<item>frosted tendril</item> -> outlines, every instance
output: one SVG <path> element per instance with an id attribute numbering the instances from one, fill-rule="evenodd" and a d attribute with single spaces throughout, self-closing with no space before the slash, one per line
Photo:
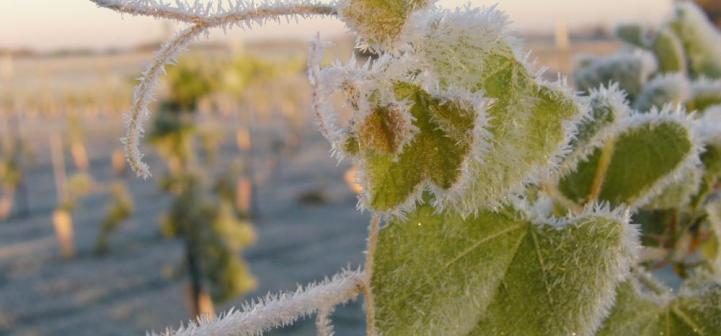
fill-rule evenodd
<path id="1" fill-rule="evenodd" d="M 280 17 L 285 17 L 289 22 L 291 18 L 305 18 L 315 15 L 328 16 L 336 14 L 335 6 L 306 1 L 300 3 L 285 1 L 264 2 L 258 5 L 241 1 L 229 2 L 225 5 L 220 0 L 214 11 L 210 5 L 202 6 L 197 0 L 193 5 L 180 1 L 174 7 L 155 0 L 91 0 L 99 6 L 134 15 L 146 15 L 192 23 L 192 25 L 179 33 L 159 50 L 154 59 L 147 67 L 134 91 L 133 103 L 127 117 L 127 126 L 126 135 L 123 140 L 128 165 L 140 176 L 146 178 L 150 176 L 149 167 L 143 161 L 143 155 L 139 148 L 140 139 L 143 133 L 142 125 L 148 116 L 148 106 L 153 99 L 153 94 L 166 65 L 175 61 L 182 50 L 201 34 L 212 28 L 221 27 L 226 30 L 234 26 L 249 29 L 255 24 L 259 25 L 268 20 L 280 21 Z"/>
<path id="2" fill-rule="evenodd" d="M 345 303 L 354 299 L 362 292 L 366 285 L 364 272 L 356 271 L 344 271 L 320 283 L 298 288 L 294 293 L 284 293 L 276 295 L 269 295 L 259 301 L 244 305 L 239 311 L 232 310 L 214 320 L 201 320 L 180 328 L 174 331 L 168 330 L 155 336 L 200 336 L 223 335 L 244 336 L 259 335 L 271 329 L 291 324 L 298 319 L 315 313 L 319 313 L 319 334 L 324 335 L 332 335 L 332 328 L 329 323 L 329 316 L 335 306 Z"/>

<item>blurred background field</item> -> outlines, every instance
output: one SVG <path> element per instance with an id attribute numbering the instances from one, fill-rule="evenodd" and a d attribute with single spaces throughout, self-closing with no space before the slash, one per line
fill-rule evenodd
<path id="1" fill-rule="evenodd" d="M 96 335 L 125 335 L 177 324 L 189 318 L 182 243 L 164 238 L 157 223 L 171 201 L 158 187 L 157 180 L 142 180 L 126 172 L 118 175 L 117 157 L 123 132 L 122 111 L 127 110 L 132 90 L 132 79 L 152 54 L 140 52 L 116 55 L 20 58 L 13 61 L 13 71 L 21 75 L 3 82 L 2 144 L 23 140 L 21 167 L 23 178 L 16 192 L 14 205 L 0 224 L 0 334 L 23 335 L 91 334 Z M 256 291 L 246 293 L 255 297 L 270 291 L 293 289 L 297 284 L 319 280 L 343 267 L 356 267 L 361 263 L 367 217 L 355 211 L 356 196 L 342 181 L 348 162 L 339 165 L 328 154 L 328 145 L 315 130 L 308 109 L 309 89 L 300 65 L 305 49 L 303 43 L 249 46 L 247 54 L 258 52 L 266 59 L 293 67 L 280 81 L 248 88 L 248 101 L 206 100 L 198 107 L 199 129 L 217 137 L 215 166 L 220 170 L 238 160 L 253 166 L 253 225 L 259 239 L 244 255 L 258 284 Z M 93 192 L 79 201 L 73 212 L 75 256 L 63 259 L 52 218 L 58 202 L 56 178 L 57 162 L 53 162 L 52 146 L 54 139 L 69 139 L 72 119 L 82 124 L 88 164 L 87 172 L 94 180 Z M 106 186 L 117 178 L 125 182 L 135 204 L 133 214 L 111 235 L 107 254 L 96 256 L 94 250 L 103 219 L 112 203 Z M 210 51 L 194 55 L 208 62 L 234 58 L 234 51 L 210 47 Z M 80 170 L 66 140 L 62 152 L 66 176 Z M 350 326 L 360 323 L 363 314 L 357 308 L 338 312 L 341 333 L 344 318 L 351 320 Z M 241 126 L 251 135 L 253 152 L 239 148 L 236 135 Z M 165 168 L 152 149 L 146 148 L 152 169 L 159 176 Z M 243 298 L 228 301 L 225 306 L 238 305 Z"/>
<path id="2" fill-rule="evenodd" d="M 184 241 L 163 236 L 162 216 L 172 206 L 173 194 L 159 187 L 172 164 L 149 144 L 143 149 L 155 175 L 150 181 L 137 178 L 122 165 L 120 139 L 123 133 L 122 113 L 129 109 L 133 85 L 159 44 L 155 42 L 115 49 L 65 49 L 39 50 L 4 46 L 0 39 L 0 138 L 4 177 L 2 193 L 5 209 L 0 204 L 0 335 L 127 335 L 162 329 L 192 318 Z M 212 42 L 195 44 L 187 58 L 197 63 L 222 68 L 232 66 L 250 69 L 237 78 L 224 78 L 224 83 L 235 83 L 237 90 L 212 92 L 193 104 L 196 141 L 192 149 L 202 163 L 204 178 L 213 182 L 238 165 L 243 167 L 240 179 L 249 184 L 242 216 L 254 229 L 256 238 L 241 254 L 255 283 L 254 289 L 217 301 L 213 310 L 219 312 L 265 293 L 295 289 L 296 284 L 318 281 L 344 267 L 357 267 L 362 263 L 368 214 L 356 210 L 355 186 L 347 182 L 350 163 L 329 157 L 329 146 L 316 129 L 310 109 L 310 91 L 305 74 L 306 41 L 269 39 L 246 42 Z M 549 31 L 524 31 L 525 48 L 530 50 L 538 68 L 549 67 L 545 74 L 550 80 L 571 72 L 575 54 L 613 54 L 621 45 L 610 37 L 610 27 L 596 24 L 580 28 L 557 24 Z M 362 335 L 364 315 L 358 302 L 334 313 L 337 335 Z M 90 175 L 93 180 L 66 212 L 71 218 L 69 243 L 57 218 L 78 174 Z M 110 229 L 105 224 L 119 199 L 112 186 L 123 185 L 132 200 L 131 212 Z M 337 35 L 328 59 L 348 59 L 354 42 L 348 35 Z M 313 320 L 274 332 L 280 335 L 314 335 Z M 172 88 L 164 84 L 158 99 L 173 95 Z M 257 63 L 269 64 L 273 70 L 254 73 Z M 98 240 L 104 233 L 107 241 L 102 253 L 98 253 Z M 229 187 L 238 194 L 241 182 L 234 180 Z M 22 172 L 18 180 L 11 178 L 14 171 Z"/>

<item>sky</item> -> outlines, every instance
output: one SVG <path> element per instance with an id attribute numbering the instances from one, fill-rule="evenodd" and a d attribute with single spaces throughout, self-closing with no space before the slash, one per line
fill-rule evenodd
<path id="1" fill-rule="evenodd" d="M 25 47 L 40 50 L 48 50 L 62 48 L 91 48 L 98 49 L 127 47 L 146 42 L 156 41 L 169 29 L 179 28 L 150 18 L 123 16 L 106 9 L 97 7 L 88 0 L 0 0 L 0 48 L 18 48 Z M 617 22 L 636 21 L 651 23 L 660 22 L 670 14 L 671 0 L 476 0 L 438 0 L 441 6 L 451 8 L 470 3 L 475 6 L 487 6 L 496 4 L 510 16 L 517 31 L 551 32 L 558 23 L 564 23 L 572 28 L 599 25 L 610 26 Z M 308 39 L 318 32 L 325 36 L 332 36 L 346 31 L 345 25 L 334 19 L 312 19 L 296 24 L 268 25 L 249 31 L 234 30 L 225 35 L 221 33 L 213 34 L 212 39 L 265 39 L 287 37 Z"/>

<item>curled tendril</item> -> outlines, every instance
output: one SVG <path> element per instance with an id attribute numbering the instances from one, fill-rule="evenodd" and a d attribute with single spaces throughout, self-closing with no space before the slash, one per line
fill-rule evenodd
<path id="1" fill-rule="evenodd" d="M 284 17 L 287 19 L 300 17 L 304 18 L 316 15 L 328 16 L 337 13 L 334 6 L 309 1 L 298 3 L 284 1 L 268 2 L 258 5 L 250 4 L 240 1 L 223 6 L 221 1 L 214 12 L 210 6 L 203 7 L 197 1 L 193 6 L 181 1 L 174 7 L 155 0 L 91 0 L 99 6 L 134 15 L 146 15 L 192 23 L 192 25 L 179 33 L 159 50 L 154 59 L 147 67 L 134 91 L 133 103 L 127 117 L 127 130 L 123 142 L 129 166 L 140 176 L 146 178 L 150 176 L 149 167 L 143 161 L 143 155 L 139 148 L 140 139 L 143 133 L 142 123 L 148 118 L 148 107 L 166 64 L 174 62 L 185 47 L 199 36 L 212 28 L 220 27 L 227 29 L 236 26 L 243 28 L 252 28 L 255 23 L 259 25 L 268 20 L 279 20 Z"/>

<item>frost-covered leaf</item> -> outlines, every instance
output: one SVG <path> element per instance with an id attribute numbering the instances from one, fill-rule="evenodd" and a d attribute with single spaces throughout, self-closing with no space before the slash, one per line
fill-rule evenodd
<path id="1" fill-rule="evenodd" d="M 607 86 L 613 83 L 617 83 L 621 89 L 627 93 L 629 99 L 633 101 L 641 92 L 645 84 L 650 77 L 657 69 L 657 63 L 653 54 L 643 50 L 637 50 L 633 52 L 623 51 L 608 57 L 596 59 L 591 64 L 576 70 L 574 77 L 577 87 L 584 92 L 589 92 L 593 89 L 603 86 Z"/>
<path id="2" fill-rule="evenodd" d="M 475 111 L 469 106 L 457 101 L 446 101 L 432 96 L 417 86 L 408 84 L 397 84 L 395 88 L 397 99 L 409 101 L 413 125 L 417 130 L 405 146 L 401 146 L 401 131 L 404 127 L 400 126 L 402 117 L 394 114 L 393 109 L 376 108 L 356 126 L 356 138 L 352 141 L 357 147 L 356 151 L 362 163 L 368 205 L 379 211 L 392 211 L 410 202 L 414 202 L 427 185 L 439 192 L 449 189 L 459 180 L 463 163 L 469 155 L 474 137 L 472 132 L 477 121 L 477 114 L 484 111 Z"/>
<path id="3" fill-rule="evenodd" d="M 708 19 L 705 13 L 692 2 L 682 2 L 676 5 L 674 18 L 669 22 L 670 26 L 679 38 L 683 44 L 688 61 L 690 75 L 694 78 L 706 77 L 711 78 L 721 78 L 721 35 Z"/>
<path id="4" fill-rule="evenodd" d="M 511 38 L 507 36 L 505 15 L 492 8 L 484 10 L 439 11 L 416 17 L 417 35 L 409 39 L 413 52 L 426 71 L 418 76 L 436 80 L 441 87 L 459 86 L 472 92 L 480 91 L 493 102 L 488 110 L 490 141 L 480 160 L 471 161 L 467 169 L 463 173 L 461 184 L 450 194 L 450 198 L 441 202 L 442 206 L 451 207 L 463 213 L 470 213 L 486 207 L 496 206 L 531 179 L 536 170 L 553 166 L 562 146 L 568 142 L 571 123 L 581 115 L 581 108 L 576 102 L 572 94 L 558 85 L 544 83 L 533 74 L 518 53 Z"/>
<path id="5" fill-rule="evenodd" d="M 639 225 L 641 233 L 641 243 L 644 248 L 663 248 L 667 243 L 665 237 L 669 234 L 669 230 L 672 226 L 672 222 L 677 221 L 678 208 L 674 207 L 673 209 L 663 209 L 659 210 L 655 209 L 642 208 L 635 211 L 632 216 L 631 222 Z"/>
<path id="6" fill-rule="evenodd" d="M 381 47 L 385 49 L 391 48 L 401 33 L 409 15 L 415 10 L 423 8 L 432 4 L 435 0 L 344 0 L 339 2 L 338 7 L 338 12 L 341 19 L 358 34 L 364 44 L 369 47 Z"/>
<path id="7" fill-rule="evenodd" d="M 721 80 L 713 80 L 701 79 L 691 83 L 690 90 L 690 96 L 686 104 L 688 111 L 695 111 L 702 113 L 711 107 L 717 105 L 721 106 Z"/>
<path id="8" fill-rule="evenodd" d="M 462 212 L 471 212 L 480 207 L 492 205 L 504 199 L 507 194 L 516 190 L 529 180 L 535 169 L 553 166 L 562 146 L 568 142 L 569 134 L 568 124 L 581 114 L 581 109 L 570 95 L 552 88 L 529 81 L 524 83 L 522 74 L 513 69 L 517 65 L 510 64 L 510 67 L 488 76 L 483 87 L 488 96 L 497 99 L 488 112 L 490 120 L 488 129 L 491 135 L 491 143 L 482 160 L 471 162 L 468 176 L 470 180 L 462 191 L 450 203 L 461 202 L 460 206 L 452 204 Z M 519 90 L 518 94 L 507 95 L 508 91 Z"/>
<path id="9" fill-rule="evenodd" d="M 698 203 L 703 202 L 708 195 L 714 191 L 719 178 L 721 178 L 721 105 L 708 108 L 698 122 L 698 126 L 699 132 L 705 144 L 705 150 L 700 156 L 704 169 L 704 175 L 701 187 L 701 190 L 697 196 Z"/>
<path id="10" fill-rule="evenodd" d="M 691 201 L 693 196 L 698 193 L 705 173 L 701 167 L 694 167 L 685 171 L 681 179 L 668 185 L 657 195 L 652 198 L 646 206 L 647 208 L 654 209 L 670 209 L 688 206 Z"/>
<path id="11" fill-rule="evenodd" d="M 646 336 L 716 336 L 721 335 L 721 284 L 712 280 L 693 280 L 681 289 L 676 297 L 672 296 L 670 290 L 657 283 L 652 284 L 656 291 L 664 291 L 664 294 L 656 294 L 644 289 L 637 279 L 631 279 L 618 286 L 615 303 L 610 315 L 604 322 L 596 336 L 614 336 L 623 335 Z M 652 282 L 652 278 L 645 281 Z M 649 275 L 640 275 L 646 277 Z"/>
<path id="12" fill-rule="evenodd" d="M 645 85 L 641 93 L 634 103 L 634 108 L 639 111 L 645 112 L 655 108 L 659 109 L 668 104 L 675 106 L 679 106 L 685 102 L 689 94 L 689 83 L 684 74 L 668 74 L 655 77 Z"/>
<path id="13" fill-rule="evenodd" d="M 597 90 L 592 90 L 588 98 L 588 103 L 590 110 L 589 114 L 579 122 L 577 129 L 578 134 L 571 142 L 571 147 L 575 149 L 579 149 L 589 144 L 603 131 L 608 129 L 626 119 L 630 111 L 625 100 L 625 94 L 614 84 L 608 88 L 602 87 Z"/>
<path id="14" fill-rule="evenodd" d="M 375 107 L 371 112 L 362 122 L 359 126 L 357 140 L 358 146 L 375 150 L 385 154 L 394 154 L 403 149 L 404 145 L 412 136 L 412 121 L 404 115 L 405 113 L 400 107 L 391 105 Z M 413 107 L 417 110 L 423 107 L 438 106 L 435 104 L 430 104 L 416 103 Z M 418 88 L 412 88 L 418 91 L 421 96 L 425 93 Z M 431 113 L 425 113 L 422 117 L 429 118 Z M 465 120 L 471 125 L 473 120 Z M 427 97 L 428 96 L 418 97 L 419 100 Z M 466 113 L 459 111 L 459 116 Z M 440 128 L 439 124 L 434 126 Z M 471 117 L 473 113 L 468 113 Z"/>
<path id="15" fill-rule="evenodd" d="M 674 32 L 668 28 L 662 28 L 657 34 L 651 44 L 651 49 L 655 55 L 658 62 L 659 73 L 677 73 L 686 74 L 687 70 L 687 59 L 681 42 Z"/>
<path id="16" fill-rule="evenodd" d="M 463 8 L 455 11 L 425 10 L 411 16 L 404 41 L 408 42 L 401 55 L 386 54 L 367 67 L 364 74 L 350 77 L 344 93 L 355 115 L 341 147 L 357 160 L 366 193 L 361 197 L 364 205 L 382 212 L 395 213 L 412 210 L 424 190 L 431 191 L 435 196 L 430 200 L 437 207 L 452 207 L 465 215 L 484 208 L 497 206 L 532 180 L 533 174 L 556 163 L 556 158 L 570 138 L 572 124 L 581 114 L 582 109 L 571 92 L 561 85 L 545 83 L 530 71 L 506 33 L 506 16 L 493 8 L 484 10 Z M 349 72 L 323 70 L 319 76 L 337 82 Z M 392 132 L 395 124 L 411 124 L 412 131 Z M 395 117 L 388 104 L 400 106 L 400 118 Z"/>
<path id="17" fill-rule="evenodd" d="M 591 335 L 610 304 L 616 283 L 626 271 L 635 252 L 636 232 L 622 215 L 602 210 L 589 210 L 579 216 L 560 221 L 535 218 L 521 211 L 507 208 L 497 213 L 485 211 L 465 219 L 454 212 L 437 213 L 431 206 L 421 206 L 404 220 L 396 219 L 381 230 L 376 251 L 371 287 L 375 303 L 375 322 L 380 335 Z"/>
<path id="18" fill-rule="evenodd" d="M 713 146 L 721 148 L 721 105 L 715 105 L 705 110 L 698 122 L 697 128 L 704 142 L 711 146 Z"/>
<path id="19" fill-rule="evenodd" d="M 705 208 L 708 218 L 708 224 L 710 228 L 711 237 L 708 240 L 702 247 L 702 252 L 708 263 L 712 272 L 717 275 L 721 275 L 721 199 L 714 199 L 707 204 Z"/>
<path id="20" fill-rule="evenodd" d="M 646 39 L 645 35 L 646 33 L 645 29 L 641 25 L 633 23 L 627 23 L 625 24 L 621 24 L 616 27 L 614 31 L 615 35 L 624 42 L 637 47 L 642 48 L 646 48 Z"/>
<path id="21" fill-rule="evenodd" d="M 679 111 L 671 114 L 667 111 L 653 112 L 634 115 L 616 132 L 616 136 L 595 149 L 586 159 L 580 162 L 575 170 L 561 179 L 559 189 L 570 199 L 580 204 L 597 201 L 606 201 L 616 205 L 624 203 L 633 206 L 642 205 L 669 184 L 682 177 L 682 172 L 697 164 L 700 144 L 691 125 L 691 121 Z"/>
<path id="22" fill-rule="evenodd" d="M 603 86 L 597 89 L 592 89 L 586 101 L 589 111 L 578 123 L 576 136 L 570 142 L 568 154 L 564 156 L 561 168 L 559 173 L 562 175 L 574 169 L 577 165 L 579 160 L 583 159 L 592 153 L 595 148 L 599 146 L 610 137 L 613 136 L 616 130 L 628 117 L 631 113 L 631 109 L 628 105 L 625 92 L 621 91 L 617 84 L 613 84 L 608 87 Z"/>

